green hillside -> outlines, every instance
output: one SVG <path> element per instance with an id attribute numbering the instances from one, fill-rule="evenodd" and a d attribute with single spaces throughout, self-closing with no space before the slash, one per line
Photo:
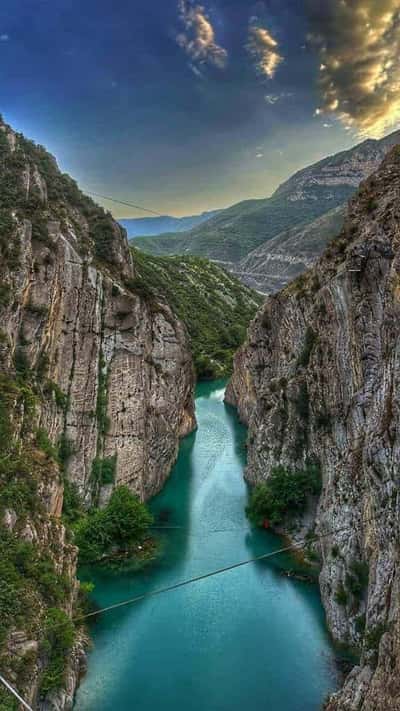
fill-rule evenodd
<path id="1" fill-rule="evenodd" d="M 367 140 L 351 149 L 326 158 L 297 172 L 277 189 L 270 198 L 259 200 L 248 200 L 234 205 L 187 232 L 181 233 L 170 233 L 151 238 L 137 238 L 134 245 L 147 252 L 160 255 L 183 254 L 193 254 L 236 264 L 258 247 L 278 235 L 294 228 L 301 228 L 339 206 L 345 204 L 358 188 L 359 183 L 377 168 L 389 148 L 400 141 L 400 133 L 396 132 L 380 140 Z"/>
<path id="2" fill-rule="evenodd" d="M 185 323 L 190 337 L 196 371 L 199 378 L 206 379 L 226 376 L 231 373 L 233 355 L 245 339 L 248 324 L 255 314 L 263 299 L 258 293 L 242 285 L 237 279 L 206 259 L 197 257 L 162 257 L 150 256 L 132 247 L 137 276 L 135 286 L 143 291 L 149 298 L 154 297 L 165 299 L 179 318 Z"/>

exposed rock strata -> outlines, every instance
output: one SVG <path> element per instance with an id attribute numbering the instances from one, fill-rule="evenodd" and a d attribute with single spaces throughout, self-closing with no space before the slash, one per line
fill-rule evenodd
<path id="1" fill-rule="evenodd" d="M 343 690 L 332 697 L 326 708 L 330 711 L 398 711 L 400 707 L 400 626 L 399 433 L 400 407 L 399 390 L 400 368 L 399 354 L 400 282 L 400 151 L 395 147 L 376 174 L 362 184 L 358 195 L 352 200 L 343 231 L 314 268 L 267 301 L 250 327 L 247 343 L 236 357 L 235 370 L 226 399 L 237 407 L 241 417 L 249 426 L 249 454 L 247 477 L 252 484 L 267 479 L 272 468 L 280 463 L 294 471 L 310 459 L 320 461 L 324 485 L 315 521 L 315 533 L 323 535 L 327 530 L 335 533 L 319 542 L 322 565 L 320 585 L 329 627 L 336 641 L 361 647 L 361 663 L 350 673 Z M 362 569 L 369 579 L 359 592 L 355 587 L 356 571 Z"/>
<path id="2" fill-rule="evenodd" d="M 12 381 L 27 379 L 35 392 L 35 405 L 28 432 L 25 415 L 12 405 L 14 436 L 22 449 L 33 447 L 36 431 L 46 431 L 54 446 L 64 443 L 64 475 L 75 484 L 87 504 L 106 502 L 114 485 L 126 484 L 144 501 L 161 489 L 176 459 L 180 438 L 195 428 L 193 395 L 194 379 L 192 359 L 185 328 L 164 301 L 147 298 L 140 288 L 124 230 L 111 217 L 82 194 L 70 178 L 61 175 L 53 159 L 42 148 L 33 145 L 0 121 L 0 374 Z M 64 486 L 58 466 L 47 463 L 42 476 L 38 469 L 37 514 L 26 515 L 15 509 L 5 510 L 2 525 L 21 540 L 31 541 L 41 551 L 50 551 L 57 575 L 64 575 L 71 585 L 61 608 L 71 616 L 77 596 L 76 565 L 77 551 L 67 539 L 61 519 Z M 7 641 L 9 655 L 26 661 L 24 674 L 4 668 L 31 703 L 38 703 L 38 690 L 46 659 L 41 649 L 39 628 L 30 639 L 25 630 L 15 628 Z M 40 709 L 70 710 L 83 659 L 83 641 L 80 636 L 68 658 L 65 687 L 40 702 Z M 93 461 L 115 458 L 115 482 L 105 484 L 93 477 Z"/>

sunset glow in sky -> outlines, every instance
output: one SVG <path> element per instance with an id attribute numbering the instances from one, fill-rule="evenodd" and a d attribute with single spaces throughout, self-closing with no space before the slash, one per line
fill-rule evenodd
<path id="1" fill-rule="evenodd" d="M 400 114 L 400 0 L 268 0 L 259 3 L 246 0 L 220 0 L 197 2 L 186 0 L 85 0 L 2 0 L 0 11 L 0 110 L 8 122 L 55 153 L 62 168 L 73 175 L 83 188 L 142 204 L 162 213 L 182 215 L 225 206 L 250 197 L 265 197 L 294 171 L 326 155 L 348 147 L 367 137 L 378 137 L 398 127 Z M 113 207 L 116 216 L 145 216 L 134 210 Z"/>

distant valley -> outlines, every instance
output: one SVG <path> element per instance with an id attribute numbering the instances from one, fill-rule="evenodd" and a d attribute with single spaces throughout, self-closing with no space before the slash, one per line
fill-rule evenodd
<path id="1" fill-rule="evenodd" d="M 400 141 L 400 132 L 395 132 L 381 140 L 367 140 L 351 149 L 326 158 L 296 173 L 279 187 L 270 198 L 244 201 L 220 212 L 187 231 L 171 233 L 136 239 L 135 246 L 154 255 L 193 255 L 206 256 L 235 274 L 246 284 L 264 293 L 275 292 L 301 273 L 318 258 L 329 241 L 338 234 L 342 226 L 347 202 L 355 193 L 361 181 L 370 175 L 378 166 L 389 149 Z"/>
<path id="2" fill-rule="evenodd" d="M 180 217 L 182 218 L 167 216 L 119 219 L 118 221 L 127 231 L 128 238 L 133 239 L 137 237 L 156 236 L 165 233 L 172 232 L 177 233 L 190 230 L 216 215 L 221 211 L 215 210 L 201 213 L 203 214 Z"/>

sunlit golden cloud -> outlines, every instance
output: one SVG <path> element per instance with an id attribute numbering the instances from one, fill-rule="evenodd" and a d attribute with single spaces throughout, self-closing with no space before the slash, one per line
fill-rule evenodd
<path id="1" fill-rule="evenodd" d="M 279 51 L 278 44 L 268 29 L 259 25 L 257 20 L 250 21 L 248 41 L 246 47 L 249 52 L 254 59 L 257 72 L 262 76 L 272 79 L 274 76 L 278 67 L 283 60 L 283 58 Z"/>
<path id="2" fill-rule="evenodd" d="M 184 30 L 178 34 L 176 38 L 178 43 L 185 51 L 190 58 L 192 63 L 197 63 L 201 64 L 208 63 L 222 69 L 226 66 L 228 55 L 227 51 L 216 43 L 215 35 L 215 31 L 204 7 L 200 5 L 194 4 L 188 0 L 179 0 L 178 4 L 180 17 Z"/>
<path id="3" fill-rule="evenodd" d="M 336 114 L 347 128 L 355 128 L 360 134 L 379 137 L 400 121 L 400 0 L 324 0 L 307 0 L 306 6 L 311 26 L 309 40 L 318 50 L 320 56 L 319 79 L 322 102 L 316 114 Z"/>

